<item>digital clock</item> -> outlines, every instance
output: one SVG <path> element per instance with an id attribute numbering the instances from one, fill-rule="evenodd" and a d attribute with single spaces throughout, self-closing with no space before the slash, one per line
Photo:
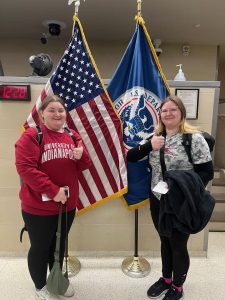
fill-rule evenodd
<path id="1" fill-rule="evenodd" d="M 0 85 L 0 100 L 8 100 L 25 101 L 30 101 L 31 99 L 30 85 L 9 85 L 3 84 L 5 85 Z"/>

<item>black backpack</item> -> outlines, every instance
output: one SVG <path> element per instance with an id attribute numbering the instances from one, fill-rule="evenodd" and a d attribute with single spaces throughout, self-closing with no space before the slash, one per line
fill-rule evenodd
<path id="1" fill-rule="evenodd" d="M 191 153 L 192 134 L 190 133 L 185 133 L 187 134 L 183 134 L 183 143 L 182 143 L 184 147 L 188 157 L 190 163 L 194 163 L 193 162 L 191 154 Z M 211 152 L 212 152 L 215 144 L 215 140 L 213 136 L 212 136 L 206 132 L 202 132 L 202 134 L 206 141 L 209 147 L 210 151 Z"/>
<path id="2" fill-rule="evenodd" d="M 39 145 L 41 145 L 43 137 L 43 133 L 39 125 L 35 125 L 37 126 L 35 127 L 37 131 L 37 138 L 36 138 L 38 142 Z M 72 139 L 75 145 L 76 143 L 76 138 L 69 128 L 67 127 L 64 128 L 65 130 Z M 22 239 L 24 231 L 27 231 L 27 229 L 25 225 L 25 223 L 22 229 L 21 228 L 20 237 L 20 241 L 22 244 Z M 22 184 L 22 179 L 20 179 L 21 181 Z"/>
<path id="3" fill-rule="evenodd" d="M 38 144 L 41 145 L 43 137 L 43 133 L 39 125 L 35 125 L 37 126 L 35 127 L 37 131 L 38 134 L 37 137 Z M 76 144 L 76 138 L 69 128 L 67 127 L 64 128 L 64 129 L 73 140 L 74 144 Z"/>

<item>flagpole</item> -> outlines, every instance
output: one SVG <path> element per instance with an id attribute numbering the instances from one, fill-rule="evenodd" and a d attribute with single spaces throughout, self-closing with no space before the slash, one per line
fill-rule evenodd
<path id="1" fill-rule="evenodd" d="M 79 260 L 74 256 L 72 257 L 68 255 L 68 241 L 67 243 L 64 258 L 63 268 L 63 272 L 67 272 L 68 276 L 68 277 L 72 277 L 79 273 L 79 272 L 81 268 L 81 264 Z M 78 16 L 79 8 L 80 4 L 80 0 L 68 0 L 68 5 L 71 5 L 74 1 L 75 7 L 75 11 L 74 15 L 77 16 Z M 68 237 L 67 238 L 68 240 Z"/>
<path id="2" fill-rule="evenodd" d="M 137 16 L 140 17 L 141 17 L 141 8 L 142 0 L 137 0 Z"/>
<path id="3" fill-rule="evenodd" d="M 137 18 L 136 28 L 138 25 L 138 21 L 141 17 L 141 8 L 142 0 L 137 0 L 137 14 L 135 18 L 136 20 Z"/>
<path id="4" fill-rule="evenodd" d="M 138 257 L 138 209 L 135 209 L 135 244 L 134 253 L 134 257 Z"/>
<path id="5" fill-rule="evenodd" d="M 135 209 L 135 229 L 134 250 L 134 255 L 133 257 L 129 257 L 125 259 L 124 260 L 121 267 L 123 272 L 127 275 L 131 277 L 138 278 L 144 277 L 148 275 L 151 269 L 149 262 L 144 258 L 143 257 L 139 257 L 138 252 L 138 209 Z M 141 8 L 142 0 L 137 0 L 137 20 L 142 17 L 141 16 Z M 138 26 L 138 21 L 137 24 Z"/>
<path id="6" fill-rule="evenodd" d="M 80 0 L 68 0 L 68 5 L 71 5 L 74 1 L 75 9 L 74 15 L 78 17 L 79 8 L 80 4 Z M 86 1 L 84 0 L 83 0 L 84 2 Z"/>
<path id="7" fill-rule="evenodd" d="M 134 252 L 134 256 L 127 257 L 122 263 L 121 267 L 123 272 L 128 276 L 135 278 L 139 278 L 144 277 L 148 275 L 151 269 L 149 262 L 144 258 L 138 256 L 138 209 L 135 209 L 135 231 Z"/>

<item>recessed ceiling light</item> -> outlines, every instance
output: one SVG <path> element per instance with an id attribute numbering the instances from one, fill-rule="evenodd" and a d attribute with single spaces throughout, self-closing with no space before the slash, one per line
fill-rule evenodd
<path id="1" fill-rule="evenodd" d="M 199 24 L 195 24 L 194 27 L 196 28 L 198 28 L 202 25 Z"/>

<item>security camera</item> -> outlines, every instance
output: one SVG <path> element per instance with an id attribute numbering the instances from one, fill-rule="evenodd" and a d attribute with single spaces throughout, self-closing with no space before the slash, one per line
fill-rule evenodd
<path id="1" fill-rule="evenodd" d="M 49 31 L 50 35 L 55 36 L 59 36 L 61 32 L 61 25 L 59 24 L 54 23 L 50 23 L 49 25 L 48 23 L 49 29 Z"/>
<path id="2" fill-rule="evenodd" d="M 48 32 L 43 34 L 42 33 L 41 42 L 42 44 L 46 44 L 49 38 L 56 37 L 57 37 L 61 34 L 61 30 L 62 30 L 66 28 L 66 24 L 63 22 L 56 20 L 46 20 L 42 22 L 42 24 L 46 29 L 47 27 Z"/>
<path id="3" fill-rule="evenodd" d="M 190 45 L 183 45 L 182 47 L 182 51 L 184 56 L 189 56 L 190 52 L 190 47 L 191 49 Z"/>
<path id="4" fill-rule="evenodd" d="M 33 70 L 32 76 L 44 76 L 48 75 L 51 71 L 53 66 L 53 63 L 50 56 L 49 55 L 44 53 L 40 53 L 40 54 L 30 56 L 29 58 L 29 62 Z"/>
<path id="5" fill-rule="evenodd" d="M 155 51 L 158 57 L 159 57 L 162 52 L 162 49 L 160 48 L 156 48 Z"/>
<path id="6" fill-rule="evenodd" d="M 162 42 L 160 39 L 154 39 L 153 42 L 153 46 L 154 44 L 155 51 L 158 57 L 159 57 L 162 52 L 162 48 L 161 50 L 160 46 Z"/>
<path id="7" fill-rule="evenodd" d="M 40 37 L 42 38 L 40 39 L 42 44 L 47 44 L 47 38 L 44 37 Z"/>
<path id="8" fill-rule="evenodd" d="M 48 38 L 47 34 L 43 33 L 40 39 L 41 43 L 43 44 L 47 44 L 48 40 Z"/>

